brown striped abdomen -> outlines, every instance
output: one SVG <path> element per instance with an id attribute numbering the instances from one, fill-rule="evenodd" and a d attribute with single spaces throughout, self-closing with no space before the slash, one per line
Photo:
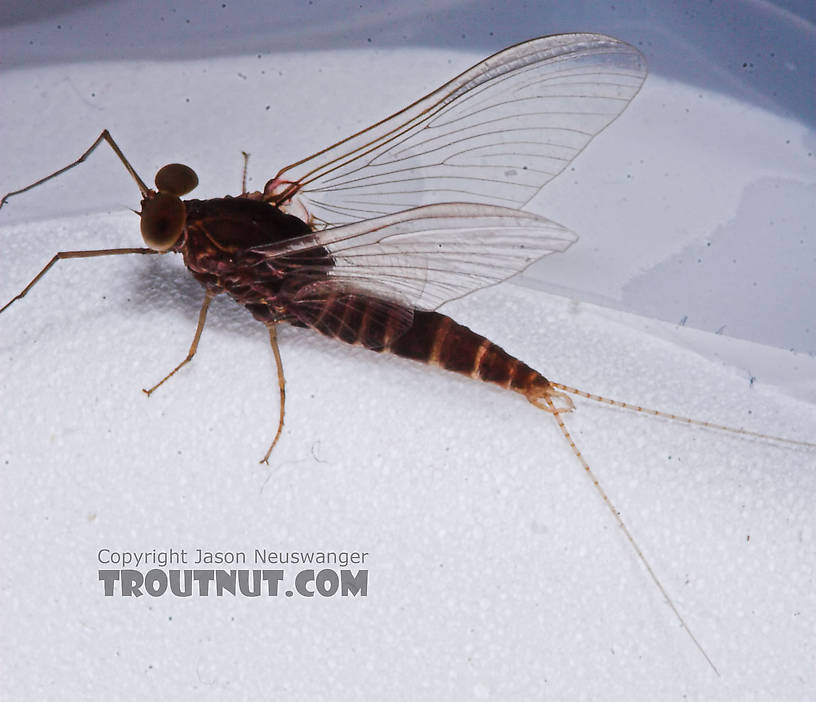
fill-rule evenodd
<path id="1" fill-rule="evenodd" d="M 381 352 L 390 352 L 402 357 L 430 364 L 521 393 L 533 402 L 552 392 L 550 384 L 543 376 L 487 339 L 443 314 L 431 311 L 414 310 L 412 319 L 408 310 L 368 297 L 352 295 L 338 296 L 326 303 L 319 316 L 309 324 L 324 335 Z"/>
<path id="2" fill-rule="evenodd" d="M 384 349 L 400 356 L 427 363 L 527 395 L 536 388 L 544 392 L 550 384 L 542 375 L 489 340 L 443 314 L 416 310 L 411 328 Z"/>

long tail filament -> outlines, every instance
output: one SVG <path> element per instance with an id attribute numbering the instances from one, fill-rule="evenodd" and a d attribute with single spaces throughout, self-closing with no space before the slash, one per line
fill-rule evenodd
<path id="1" fill-rule="evenodd" d="M 623 521 L 619 512 L 611 501 L 573 439 L 561 416 L 562 410 L 557 409 L 550 397 L 544 396 L 544 400 L 569 445 L 602 499 L 612 514 L 628 541 L 651 578 L 661 593 L 682 627 L 718 677 L 719 672 L 713 662 L 692 632 L 654 571 L 637 543 Z M 566 392 L 573 392 L 573 389 L 556 383 L 551 384 Z M 584 396 L 589 394 L 579 391 L 575 393 Z"/>

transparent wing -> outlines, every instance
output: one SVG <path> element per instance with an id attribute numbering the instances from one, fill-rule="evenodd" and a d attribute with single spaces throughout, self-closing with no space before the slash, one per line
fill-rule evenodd
<path id="1" fill-rule="evenodd" d="M 637 93 L 647 73 L 645 59 L 634 47 L 613 38 L 595 34 L 567 34 L 544 37 L 519 44 L 493 55 L 400 112 L 304 160 L 283 169 L 265 187 L 265 200 L 285 205 L 296 195 L 316 222 L 343 224 L 435 202 L 476 202 L 519 208 L 529 201 L 545 183 L 558 174 L 585 148 L 589 141 L 617 117 Z"/>
<path id="2" fill-rule="evenodd" d="M 285 292 L 295 304 L 299 297 L 308 298 L 312 305 L 332 295 L 352 293 L 373 296 L 405 306 L 431 310 L 448 301 L 507 279 L 549 253 L 564 250 L 577 239 L 576 235 L 555 222 L 535 214 L 491 205 L 460 203 L 444 203 L 426 206 L 311 233 L 304 236 L 252 249 L 252 254 L 261 254 L 260 265 L 269 265 L 286 274 Z"/>

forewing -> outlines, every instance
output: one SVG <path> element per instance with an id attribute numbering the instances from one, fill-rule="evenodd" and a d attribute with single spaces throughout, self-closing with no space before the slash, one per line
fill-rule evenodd
<path id="1" fill-rule="evenodd" d="M 300 198 L 315 222 L 342 224 L 435 202 L 476 202 L 519 208 L 529 201 L 543 185 L 563 170 L 600 131 L 613 121 L 636 95 L 646 75 L 645 59 L 634 47 L 613 38 L 595 34 L 568 34 L 545 37 L 522 43 L 495 54 L 402 111 L 341 142 L 283 170 L 265 187 L 270 200 L 272 192 Z"/>
<path id="2" fill-rule="evenodd" d="M 254 249 L 277 268 L 286 270 L 288 294 L 295 301 L 302 290 L 309 290 L 311 303 L 334 294 L 361 293 L 407 307 L 433 310 L 443 303 L 507 279 L 549 253 L 564 250 L 578 238 L 562 226 L 536 214 L 490 205 L 459 203 L 445 203 L 426 206 L 311 233 L 301 237 Z M 296 265 L 287 266 L 287 256 L 297 261 Z"/>

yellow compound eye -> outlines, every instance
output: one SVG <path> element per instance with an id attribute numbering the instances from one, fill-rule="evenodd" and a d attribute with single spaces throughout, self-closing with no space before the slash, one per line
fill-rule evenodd
<path id="1" fill-rule="evenodd" d="M 144 241 L 151 249 L 161 252 L 168 251 L 180 238 L 186 222 L 186 209 L 179 197 L 161 191 L 155 196 L 143 201 L 141 216 L 141 231 Z"/>
<path id="2" fill-rule="evenodd" d="M 165 193 L 179 197 L 185 195 L 193 190 L 198 184 L 198 178 L 196 173 L 188 166 L 181 164 L 174 163 L 163 166 L 157 173 L 155 177 L 155 182 L 157 189 L 160 193 Z"/>

